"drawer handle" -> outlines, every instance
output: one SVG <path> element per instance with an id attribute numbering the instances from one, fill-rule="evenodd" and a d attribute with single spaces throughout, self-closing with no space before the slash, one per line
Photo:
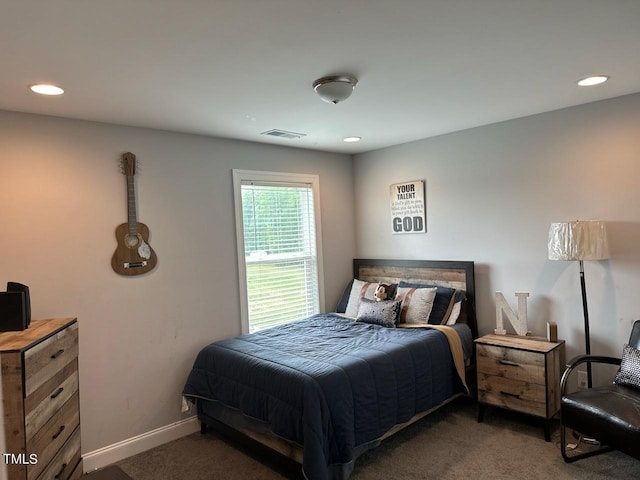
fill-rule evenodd
<path id="1" fill-rule="evenodd" d="M 52 399 L 54 399 L 61 394 L 64 390 L 64 388 L 63 387 L 59 387 L 56 392 L 55 392 L 49 397 Z"/>
<path id="2" fill-rule="evenodd" d="M 65 351 L 64 349 L 59 349 L 55 354 L 51 355 L 51 359 L 55 359 L 62 355 Z"/>
<path id="3" fill-rule="evenodd" d="M 500 360 L 499 363 L 503 365 L 512 366 L 516 367 L 520 365 L 518 363 L 506 360 Z"/>
<path id="4" fill-rule="evenodd" d="M 62 466 L 61 471 L 60 469 L 59 473 L 54 476 L 54 480 L 58 480 L 62 475 L 67 466 L 67 465 L 65 462 Z"/>
<path id="5" fill-rule="evenodd" d="M 58 438 L 62 433 L 65 429 L 65 425 L 61 425 L 57 433 L 56 433 L 52 436 L 52 440 L 54 440 Z"/>
<path id="6" fill-rule="evenodd" d="M 504 395 L 517 398 L 519 399 L 521 395 L 508 392 L 500 391 L 501 394 Z"/>

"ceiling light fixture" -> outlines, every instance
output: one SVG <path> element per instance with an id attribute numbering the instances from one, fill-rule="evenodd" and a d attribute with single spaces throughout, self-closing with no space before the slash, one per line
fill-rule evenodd
<path id="1" fill-rule="evenodd" d="M 358 82 L 357 78 L 349 74 L 340 75 L 323 77 L 313 82 L 313 88 L 323 101 L 328 103 L 337 104 L 344 101 L 349 98 Z"/>
<path id="2" fill-rule="evenodd" d="M 64 93 L 64 89 L 58 86 L 51 84 L 33 84 L 28 87 L 32 92 L 43 95 L 55 96 L 56 95 L 61 95 Z"/>
<path id="3" fill-rule="evenodd" d="M 358 136 L 352 136 L 348 137 L 343 138 L 343 142 L 350 143 L 359 142 L 362 138 Z"/>
<path id="4" fill-rule="evenodd" d="M 584 78 L 578 81 L 577 84 L 580 86 L 592 86 L 600 84 L 606 82 L 609 78 L 609 76 L 605 75 L 595 75 L 597 76 L 592 76 Z"/>

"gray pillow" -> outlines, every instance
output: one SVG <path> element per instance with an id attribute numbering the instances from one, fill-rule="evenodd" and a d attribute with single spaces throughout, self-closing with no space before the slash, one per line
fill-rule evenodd
<path id="1" fill-rule="evenodd" d="M 356 321 L 364 323 L 374 324 L 389 328 L 395 328 L 400 314 L 402 302 L 393 300 L 378 301 L 362 298 L 358 310 Z"/>
<path id="2" fill-rule="evenodd" d="M 628 344 L 625 344 L 623 351 L 620 368 L 614 379 L 615 384 L 628 386 L 633 388 L 640 389 L 640 350 L 636 349 Z"/>

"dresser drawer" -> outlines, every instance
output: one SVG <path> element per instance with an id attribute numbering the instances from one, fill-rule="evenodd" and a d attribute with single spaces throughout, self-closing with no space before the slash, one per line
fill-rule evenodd
<path id="1" fill-rule="evenodd" d="M 479 374 L 493 375 L 524 382 L 532 383 L 540 385 L 545 385 L 545 355 L 537 352 L 518 350 L 503 347 L 477 344 L 477 369 Z"/>
<path id="2" fill-rule="evenodd" d="M 69 438 L 79 425 L 79 395 L 76 393 L 57 411 L 53 415 L 45 425 L 34 435 L 32 439 L 27 441 L 27 454 L 37 454 L 38 463 L 28 467 L 28 480 L 36 479 L 41 472 L 52 459 Z"/>
<path id="3" fill-rule="evenodd" d="M 78 452 L 78 456 L 79 462 L 76 466 L 67 479 L 68 480 L 80 480 L 80 478 L 84 475 L 83 468 L 83 463 L 81 458 L 80 457 L 80 452 Z"/>
<path id="4" fill-rule="evenodd" d="M 57 454 L 37 478 L 39 480 L 69 480 L 77 477 L 78 467 L 81 461 L 80 442 L 80 427 L 77 427 L 65 444 Z"/>
<path id="5" fill-rule="evenodd" d="M 24 395 L 27 397 L 53 376 L 66 365 L 78 357 L 78 324 L 75 323 L 55 334 L 26 351 L 24 355 L 24 380 L 25 390 Z"/>
<path id="6" fill-rule="evenodd" d="M 78 389 L 78 377 L 77 360 L 74 360 L 57 373 L 53 378 L 43 384 L 38 389 L 25 399 L 25 435 L 27 442 L 42 428 L 65 403 L 77 393 Z"/>

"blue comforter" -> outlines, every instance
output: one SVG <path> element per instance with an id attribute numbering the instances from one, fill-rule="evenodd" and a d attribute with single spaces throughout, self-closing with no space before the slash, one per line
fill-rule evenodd
<path id="1" fill-rule="evenodd" d="M 374 442 L 396 424 L 406 422 L 416 414 L 434 407 L 463 390 L 462 384 L 456 373 L 448 342 L 443 334 L 435 330 L 388 328 L 353 321 L 335 314 L 320 314 L 294 323 L 213 343 L 200 351 L 184 388 L 183 395 L 213 400 L 241 411 L 248 416 L 266 423 L 272 432 L 303 446 L 303 472 L 309 480 L 331 479 L 346 475 L 352 470 L 355 458 L 367 444 Z"/>

